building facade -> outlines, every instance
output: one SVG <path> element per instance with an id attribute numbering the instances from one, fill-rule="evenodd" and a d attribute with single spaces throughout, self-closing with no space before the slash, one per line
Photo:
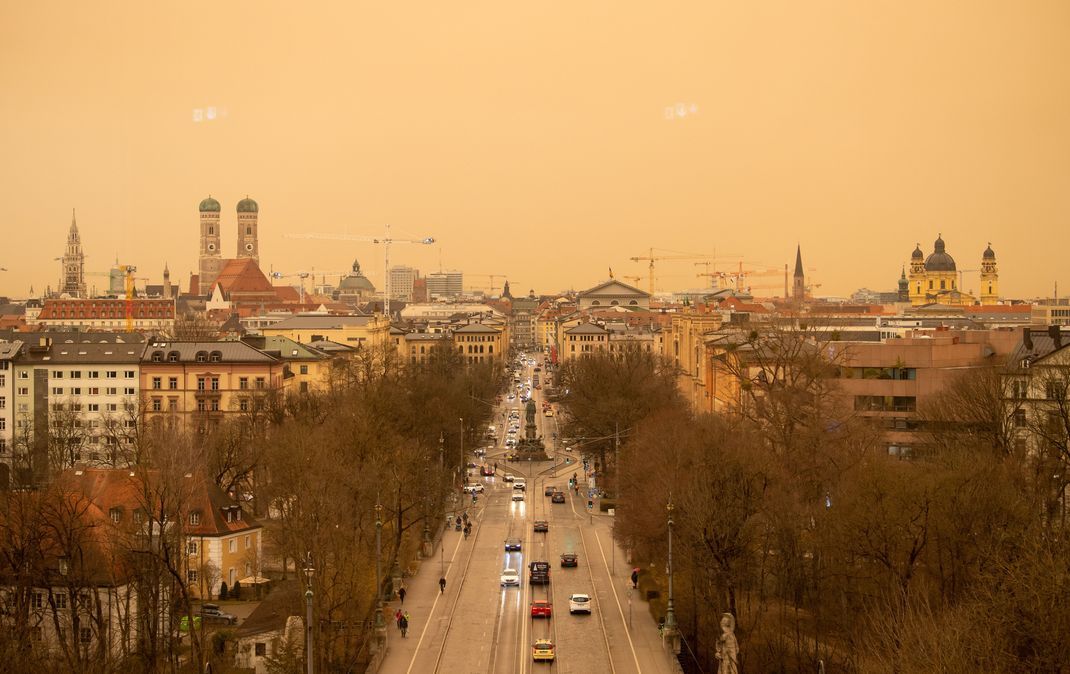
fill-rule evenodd
<path id="1" fill-rule="evenodd" d="M 445 272 L 433 272 L 426 277 L 427 281 L 427 295 L 430 300 L 440 299 L 448 299 L 460 297 L 463 293 L 463 274 L 459 271 L 449 271 Z"/>
<path id="2" fill-rule="evenodd" d="M 978 300 L 959 286 L 960 277 L 955 260 L 947 251 L 941 235 L 934 242 L 934 252 L 926 257 L 918 244 L 912 254 L 908 278 L 909 300 L 912 306 L 939 304 L 955 306 L 971 306 Z M 989 245 L 982 254 L 980 274 L 980 304 L 985 305 L 993 305 L 998 303 L 998 271 L 995 254 Z"/>
<path id="3" fill-rule="evenodd" d="M 175 321 L 175 301 L 171 299 L 155 299 L 137 298 L 129 300 L 108 298 L 92 299 L 45 299 L 41 310 L 32 321 L 28 320 L 27 324 L 40 330 L 119 331 L 127 327 L 127 313 L 129 309 L 131 330 L 141 332 L 162 332 L 169 335 L 173 330 Z"/>
<path id="4" fill-rule="evenodd" d="M 390 289 L 391 299 L 407 302 L 413 301 L 413 290 L 415 281 L 419 276 L 419 271 L 411 267 L 405 266 L 392 266 L 390 269 Z"/>

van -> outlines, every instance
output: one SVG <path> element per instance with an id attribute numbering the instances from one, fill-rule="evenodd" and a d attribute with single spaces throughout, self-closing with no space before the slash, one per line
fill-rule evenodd
<path id="1" fill-rule="evenodd" d="M 532 561 L 529 566 L 529 583 L 533 585 L 538 584 L 548 584 L 550 581 L 550 566 L 548 561 Z"/>

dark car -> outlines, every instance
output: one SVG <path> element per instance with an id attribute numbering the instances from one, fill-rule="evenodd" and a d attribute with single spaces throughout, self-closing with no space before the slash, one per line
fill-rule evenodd
<path id="1" fill-rule="evenodd" d="M 562 554 L 560 563 L 561 567 L 578 567 L 578 555 L 575 553 L 568 552 Z"/>
<path id="2" fill-rule="evenodd" d="M 552 503 L 565 503 L 565 496 L 564 492 L 559 491 L 555 491 L 551 498 Z"/>
<path id="3" fill-rule="evenodd" d="M 534 532 L 548 532 L 549 526 L 548 521 L 544 520 L 535 520 L 533 528 Z"/>
<path id="4" fill-rule="evenodd" d="M 506 540 L 504 546 L 505 551 L 521 551 L 522 544 L 520 538 L 510 538 Z"/>
<path id="5" fill-rule="evenodd" d="M 217 604 L 202 604 L 199 614 L 203 622 L 210 624 L 212 623 L 234 625 L 237 621 L 237 617 L 232 614 L 224 612 Z"/>
<path id="6" fill-rule="evenodd" d="M 533 585 L 550 583 L 550 567 L 549 562 L 538 560 L 529 563 L 529 583 Z"/>
<path id="7" fill-rule="evenodd" d="M 548 496 L 552 496 L 555 493 L 556 489 L 555 487 L 551 485 L 547 485 L 544 490 L 544 495 Z"/>

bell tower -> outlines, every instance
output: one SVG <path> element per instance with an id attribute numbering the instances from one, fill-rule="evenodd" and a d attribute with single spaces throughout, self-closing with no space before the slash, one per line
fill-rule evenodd
<path id="1" fill-rule="evenodd" d="M 59 292 L 73 297 L 88 298 L 84 272 L 84 255 L 76 222 L 75 213 L 72 209 L 72 220 L 69 231 L 65 253 L 62 258 L 63 272 L 59 286 Z"/>
<path id="2" fill-rule="evenodd" d="M 199 204 L 200 226 L 200 238 L 198 272 L 199 294 L 208 295 L 222 267 L 222 256 L 220 244 L 220 214 L 221 208 L 219 202 L 210 195 Z"/>
<path id="3" fill-rule="evenodd" d="M 240 259 L 250 258 L 259 264 L 258 241 L 258 203 L 247 196 L 237 204 L 237 219 L 238 229 L 236 258 Z"/>
<path id="4" fill-rule="evenodd" d="M 996 257 L 990 243 L 983 253 L 982 259 L 980 277 L 980 303 L 983 305 L 993 305 L 997 304 L 999 299 L 998 280 L 998 270 L 996 262 Z"/>

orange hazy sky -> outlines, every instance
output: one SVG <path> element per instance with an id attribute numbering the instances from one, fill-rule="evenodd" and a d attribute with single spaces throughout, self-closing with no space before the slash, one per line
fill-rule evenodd
<path id="1" fill-rule="evenodd" d="M 89 270 L 106 271 L 117 256 L 157 282 L 165 261 L 184 286 L 197 261 L 197 202 L 210 193 L 223 204 L 224 254 L 234 255 L 236 201 L 248 194 L 260 202 L 261 265 L 266 270 L 343 270 L 357 257 L 375 282 L 382 278 L 382 253 L 371 244 L 288 240 L 283 234 L 316 231 L 376 235 L 390 222 L 397 236 L 435 236 L 440 246 L 394 246 L 392 263 L 508 275 L 514 290 L 584 288 L 604 279 L 611 265 L 618 276 L 646 274 L 645 264 L 628 261 L 652 246 L 682 252 L 729 254 L 769 266 L 792 262 L 798 242 L 818 294 L 847 294 L 858 288 L 891 289 L 917 241 L 928 254 L 939 231 L 962 269 L 976 269 L 988 241 L 997 252 L 1005 297 L 1048 295 L 1056 281 L 1070 293 L 1066 259 L 1070 213 L 1070 2 L 1059 0 L 589 1 L 413 1 L 313 3 L 217 0 L 210 2 L 6 2 L 0 10 L 0 268 L 0 294 L 19 296 L 56 282 L 72 208 L 76 208 Z M 660 264 L 659 290 L 701 286 L 691 260 Z M 976 274 L 966 273 L 965 288 L 977 288 Z"/>

